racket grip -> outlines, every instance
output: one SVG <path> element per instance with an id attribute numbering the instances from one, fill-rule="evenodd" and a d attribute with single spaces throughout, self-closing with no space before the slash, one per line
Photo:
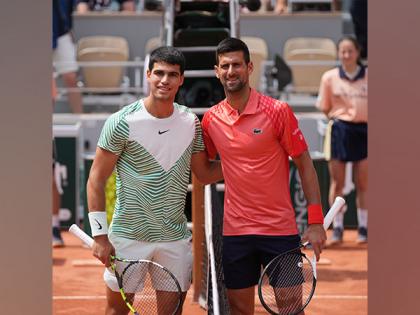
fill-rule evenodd
<path id="1" fill-rule="evenodd" d="M 344 205 L 345 204 L 345 200 L 341 197 L 337 196 L 333 204 L 330 209 L 326 215 L 324 219 L 324 223 L 323 225 L 325 230 L 327 230 L 331 224 L 334 218 L 340 210 Z"/>
<path id="2" fill-rule="evenodd" d="M 69 232 L 76 236 L 77 237 L 85 243 L 88 247 L 92 248 L 94 241 L 91 237 L 82 230 L 75 224 L 72 224 L 69 229 Z"/>

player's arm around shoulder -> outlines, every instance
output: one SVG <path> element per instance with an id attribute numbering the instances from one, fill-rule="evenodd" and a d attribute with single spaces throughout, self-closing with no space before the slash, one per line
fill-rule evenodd
<path id="1" fill-rule="evenodd" d="M 89 219 L 93 236 L 95 241 L 92 250 L 94 256 L 107 266 L 110 266 L 110 255 L 114 255 L 115 251 L 108 239 L 105 206 L 105 188 L 107 180 L 112 174 L 119 156 L 111 152 L 98 147 L 96 151 L 95 158 L 90 171 L 87 186 L 87 194 L 89 213 Z"/>
<path id="2" fill-rule="evenodd" d="M 192 154 L 191 161 L 191 167 L 192 171 L 199 181 L 204 184 L 208 184 L 219 181 L 223 179 L 223 174 L 221 164 L 221 162 L 217 160 L 209 160 L 208 156 L 206 151 L 200 151 Z"/>
<path id="3" fill-rule="evenodd" d="M 209 154 L 213 159 L 216 155 L 216 151 L 212 142 L 208 134 L 208 126 L 209 112 L 206 112 L 203 118 L 203 122 L 201 124 L 197 117 L 195 119 L 195 145 L 191 159 L 191 169 L 194 174 L 200 182 L 204 184 L 208 184 L 222 180 L 223 178 L 221 163 L 220 161 L 213 160 L 209 160 Z M 208 153 L 210 148 L 212 153 Z"/>
<path id="4" fill-rule="evenodd" d="M 308 241 L 310 242 L 314 250 L 317 260 L 319 260 L 320 254 L 325 243 L 326 239 L 326 233 L 323 227 L 323 217 L 321 204 L 320 191 L 317 175 L 312 160 L 308 151 L 307 150 L 298 156 L 292 158 L 299 172 L 302 184 L 302 186 L 308 206 L 308 223 L 309 225 L 302 238 L 303 242 Z"/>

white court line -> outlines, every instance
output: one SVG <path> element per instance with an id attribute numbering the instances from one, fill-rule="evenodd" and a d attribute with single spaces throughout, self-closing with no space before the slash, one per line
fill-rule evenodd
<path id="1" fill-rule="evenodd" d="M 312 299 L 334 299 L 341 300 L 339 299 L 348 300 L 362 300 L 367 299 L 367 296 L 365 295 L 314 295 Z"/>
<path id="2" fill-rule="evenodd" d="M 105 300 L 106 298 L 106 296 L 52 296 L 53 300 Z"/>
<path id="3" fill-rule="evenodd" d="M 345 300 L 367 300 L 367 296 L 365 295 L 315 295 L 314 294 L 313 299 L 326 299 Z M 53 300 L 105 300 L 107 296 L 53 296 Z"/>
<path id="4" fill-rule="evenodd" d="M 53 300 L 105 300 L 106 298 L 106 296 L 53 296 Z M 142 299 L 146 298 L 149 299 L 155 299 L 155 296 L 150 296 L 144 297 L 143 295 Z"/>

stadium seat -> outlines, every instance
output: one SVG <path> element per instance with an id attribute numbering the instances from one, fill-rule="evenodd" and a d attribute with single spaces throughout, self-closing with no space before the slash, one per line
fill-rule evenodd
<path id="1" fill-rule="evenodd" d="M 334 41 L 328 38 L 319 38 L 298 37 L 289 39 L 285 42 L 283 54 L 284 59 L 290 66 L 293 76 L 293 91 L 300 93 L 317 94 L 319 87 L 321 78 L 324 72 L 334 67 L 337 58 L 336 47 Z M 305 65 L 294 65 L 289 62 L 297 62 L 301 61 L 310 63 Z M 327 64 L 317 64 L 317 62 L 322 62 L 327 60 Z"/>
<path id="2" fill-rule="evenodd" d="M 77 49 L 77 60 L 84 62 L 98 62 L 102 61 L 106 62 L 111 61 L 127 61 L 129 57 L 129 49 L 127 40 L 123 37 L 111 36 L 90 36 L 81 38 L 78 42 Z M 82 67 L 82 72 L 84 79 L 84 83 L 86 87 L 102 88 L 119 87 L 121 83 L 124 70 L 124 66 L 100 67 L 93 66 L 95 67 Z"/>
<path id="3" fill-rule="evenodd" d="M 155 49 L 163 45 L 160 37 L 153 37 L 146 41 L 145 48 L 145 55 L 149 54 Z"/>
<path id="4" fill-rule="evenodd" d="M 264 66 L 263 68 L 264 61 L 266 61 L 268 57 L 268 49 L 266 41 L 264 39 L 257 37 L 244 36 L 240 38 L 246 43 L 248 47 L 250 52 L 250 56 L 254 66 L 254 70 L 250 77 L 250 86 L 260 91 L 260 85 L 261 79 L 264 74 Z"/>

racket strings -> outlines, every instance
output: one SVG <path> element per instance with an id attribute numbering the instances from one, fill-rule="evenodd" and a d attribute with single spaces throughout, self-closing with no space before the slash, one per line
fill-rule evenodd
<path id="1" fill-rule="evenodd" d="M 178 309 L 180 304 L 181 294 L 180 288 L 178 283 L 170 272 L 158 265 L 148 261 L 128 262 L 120 261 L 116 263 L 116 270 L 120 278 L 120 286 L 126 297 L 127 301 L 138 313 L 148 315 L 170 315 L 175 314 Z"/>
<path id="2" fill-rule="evenodd" d="M 270 309 L 272 314 L 289 315 L 299 313 L 309 301 L 312 296 L 315 283 L 314 280 L 312 267 L 306 257 L 300 251 L 290 253 L 280 256 L 268 266 L 265 270 L 260 287 L 262 300 L 266 308 Z"/>

